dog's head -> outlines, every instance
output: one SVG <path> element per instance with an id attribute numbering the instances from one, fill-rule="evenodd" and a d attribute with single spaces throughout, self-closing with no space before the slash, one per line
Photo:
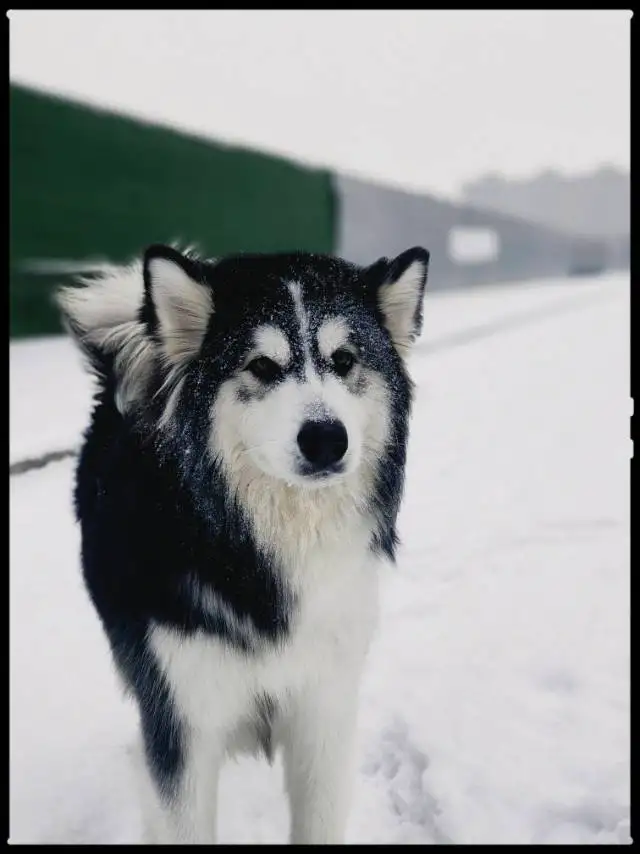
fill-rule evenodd
<path id="1" fill-rule="evenodd" d="M 246 255 L 207 261 L 159 244 L 148 248 L 141 263 L 125 268 L 107 268 L 103 274 L 84 282 L 85 288 L 65 288 L 58 297 L 69 328 L 98 368 L 113 377 L 119 407 L 124 414 L 141 413 L 163 433 L 184 437 L 186 453 L 210 453 L 228 472 L 253 471 L 298 487 L 315 489 L 338 482 L 356 473 L 365 461 L 380 460 L 389 443 L 397 440 L 394 421 L 408 414 L 410 389 L 403 361 L 420 329 L 429 255 L 423 248 L 410 249 L 393 260 L 381 259 L 369 267 L 360 267 L 332 257 L 309 254 Z M 206 448 L 194 448 L 195 436 L 206 439 Z"/>

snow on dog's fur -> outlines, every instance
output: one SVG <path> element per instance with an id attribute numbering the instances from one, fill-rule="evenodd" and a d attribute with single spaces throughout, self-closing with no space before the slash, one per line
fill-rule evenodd
<path id="1" fill-rule="evenodd" d="M 209 261 L 167 246 L 154 246 L 128 267 L 109 266 L 59 293 L 58 300 L 67 326 L 100 382 L 77 473 L 76 506 L 82 532 L 82 559 L 85 582 L 109 640 L 117 668 L 140 711 L 142 792 L 147 842 L 214 843 L 217 780 L 224 758 L 241 750 L 282 750 L 291 811 L 291 842 L 342 842 L 348 813 L 359 680 L 376 616 L 376 563 L 394 559 L 397 540 L 395 525 L 402 494 L 411 391 L 404 359 L 420 328 L 429 254 L 419 247 L 363 268 L 332 257 L 302 253 L 238 256 Z"/>

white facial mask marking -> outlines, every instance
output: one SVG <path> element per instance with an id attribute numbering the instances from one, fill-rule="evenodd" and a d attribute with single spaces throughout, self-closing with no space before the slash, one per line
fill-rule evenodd
<path id="1" fill-rule="evenodd" d="M 347 344 L 349 335 L 349 330 L 347 325 L 343 318 L 338 317 L 336 318 L 329 318 L 322 323 L 317 334 L 318 344 L 321 355 L 326 359 L 330 359 L 331 355 L 339 348 Z"/>
<path id="2" fill-rule="evenodd" d="M 312 365 L 309 341 L 309 318 L 303 302 L 301 286 L 298 282 L 290 282 L 288 286 L 294 305 L 295 313 L 298 320 L 300 332 L 300 338 L 302 343 L 305 366 L 305 375 L 308 379 L 315 372 Z"/>
<path id="3" fill-rule="evenodd" d="M 285 367 L 288 363 L 291 357 L 291 350 L 289 342 L 287 338 L 281 330 L 274 326 L 266 325 L 258 328 L 255 333 L 254 338 L 256 354 L 267 357 L 278 363 L 281 367 Z"/>

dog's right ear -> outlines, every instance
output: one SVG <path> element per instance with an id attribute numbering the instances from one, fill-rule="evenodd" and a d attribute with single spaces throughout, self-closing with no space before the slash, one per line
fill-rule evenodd
<path id="1" fill-rule="evenodd" d="M 161 346 L 167 359 L 174 365 L 182 364 L 194 357 L 200 349 L 213 308 L 211 288 L 203 279 L 199 262 L 167 245 L 152 245 L 145 251 L 143 263 L 144 295 L 142 319 Z"/>

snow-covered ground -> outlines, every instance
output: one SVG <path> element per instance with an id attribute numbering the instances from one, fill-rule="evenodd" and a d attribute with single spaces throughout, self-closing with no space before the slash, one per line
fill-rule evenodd
<path id="1" fill-rule="evenodd" d="M 383 579 L 383 615 L 363 686 L 360 733 L 360 769 L 348 840 L 379 843 L 629 843 L 629 416 L 629 281 L 621 275 L 598 279 L 540 283 L 427 297 L 424 334 L 411 360 L 417 395 L 401 528 L 404 544 L 396 571 Z M 131 789 L 129 748 L 135 733 L 135 714 L 116 686 L 102 634 L 81 584 L 78 557 L 79 539 L 71 511 L 72 459 L 11 477 L 10 627 L 11 647 L 10 831 L 12 843 L 122 843 L 139 841 L 139 820 Z M 66 339 L 11 344 L 11 461 L 77 446 L 88 408 L 90 385 Z M 221 787 L 220 834 L 222 842 L 278 842 L 286 839 L 287 815 L 279 768 L 248 759 L 226 767 Z"/>

